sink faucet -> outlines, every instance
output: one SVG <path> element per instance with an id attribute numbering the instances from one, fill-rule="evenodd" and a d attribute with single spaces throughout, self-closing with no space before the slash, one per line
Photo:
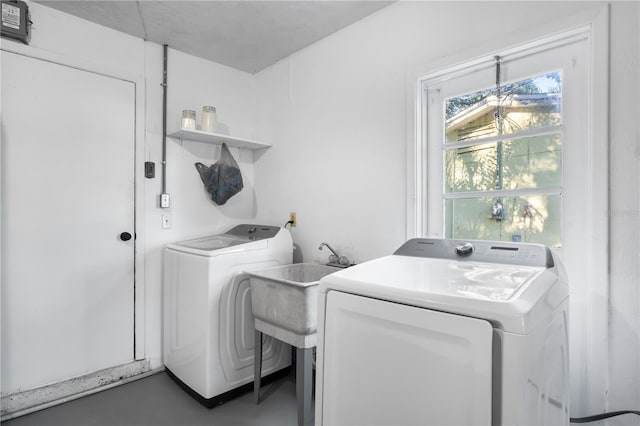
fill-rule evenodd
<path id="1" fill-rule="evenodd" d="M 320 250 L 320 252 L 323 248 L 323 246 L 327 247 L 336 257 L 340 257 L 339 256 L 332 248 L 328 243 L 324 242 L 323 242 L 319 245 L 318 250 Z"/>
<path id="2" fill-rule="evenodd" d="M 332 255 L 329 256 L 329 260 L 327 265 L 345 268 L 351 265 L 349 259 L 345 256 L 339 256 L 335 250 L 326 242 L 322 242 L 317 249 L 322 250 L 325 246 L 331 251 Z"/>

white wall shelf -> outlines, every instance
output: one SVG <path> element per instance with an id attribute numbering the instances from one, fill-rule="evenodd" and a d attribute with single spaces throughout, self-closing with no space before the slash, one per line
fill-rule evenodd
<path id="1" fill-rule="evenodd" d="M 172 133 L 168 134 L 169 137 L 182 140 L 188 140 L 207 143 L 220 144 L 225 143 L 230 147 L 241 148 L 255 150 L 267 148 L 271 147 L 271 145 L 266 143 L 220 134 L 182 128 Z"/>

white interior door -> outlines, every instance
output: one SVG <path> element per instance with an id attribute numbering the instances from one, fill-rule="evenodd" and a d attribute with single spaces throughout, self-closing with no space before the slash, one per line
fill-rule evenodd
<path id="1" fill-rule="evenodd" d="M 322 400 L 322 425 L 491 425 L 492 363 L 492 327 L 487 321 L 333 291 L 327 295 L 324 333 L 323 364 L 320 392 Z"/>
<path id="2" fill-rule="evenodd" d="M 131 361 L 134 355 L 134 238 L 123 242 L 120 233 L 127 232 L 134 236 L 134 171 L 135 87 L 133 83 L 7 52 L 1 52 L 2 144 L 2 358 L 2 393 L 7 394 L 48 384 Z"/>

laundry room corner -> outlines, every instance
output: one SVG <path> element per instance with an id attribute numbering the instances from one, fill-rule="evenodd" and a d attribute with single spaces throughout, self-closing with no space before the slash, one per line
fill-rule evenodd
<path id="1" fill-rule="evenodd" d="M 220 159 L 221 145 L 179 138 L 170 135 L 181 128 L 182 110 L 195 110 L 198 129 L 201 123 L 203 106 L 212 105 L 217 109 L 217 132 L 247 139 L 253 139 L 255 115 L 255 84 L 253 75 L 175 50 L 167 46 L 167 83 L 166 144 L 163 148 L 163 45 L 145 42 L 145 66 L 147 78 L 145 161 L 155 163 L 155 177 L 144 179 L 145 207 L 145 267 L 146 351 L 155 367 L 162 367 L 161 347 L 162 301 L 162 249 L 168 243 L 222 232 L 236 224 L 254 221 L 257 210 L 254 191 L 254 152 L 249 149 L 230 147 L 231 154 L 238 163 L 244 184 L 243 190 L 223 205 L 217 205 L 206 190 L 195 166 L 197 162 L 209 167 Z M 165 191 L 169 198 L 169 207 L 160 207 L 160 196 Z M 163 173 L 163 149 L 166 153 L 166 167 Z"/>
<path id="2" fill-rule="evenodd" d="M 412 224 L 407 222 L 409 191 L 406 170 L 412 166 L 409 150 L 415 147 L 414 128 L 406 123 L 416 100 L 413 93 L 408 101 L 407 83 L 406 71 L 425 63 L 432 69 L 452 65 L 504 48 L 582 26 L 608 28 L 588 41 L 611 46 L 611 57 L 601 49 L 593 60 L 599 69 L 608 68 L 608 82 L 601 79 L 594 83 L 611 91 L 590 107 L 598 111 L 597 120 L 608 122 L 609 134 L 600 125 L 593 136 L 596 152 L 611 156 L 606 167 L 595 175 L 596 186 L 609 181 L 609 206 L 591 202 L 590 210 L 609 228 L 610 236 L 596 240 L 598 253 L 609 259 L 612 267 L 592 271 L 598 283 L 595 289 L 569 277 L 576 304 L 580 292 L 588 293 L 591 305 L 584 321 L 574 321 L 574 326 L 583 328 L 591 346 L 572 347 L 572 354 L 583 360 L 583 364 L 573 363 L 574 379 L 572 411 L 575 416 L 639 405 L 640 366 L 639 359 L 638 234 L 638 98 L 627 93 L 638 93 L 638 26 L 639 6 L 637 2 L 555 2 L 543 11 L 537 3 L 509 2 L 500 3 L 501 25 L 485 25 L 495 22 L 496 5 L 488 2 L 469 4 L 457 2 L 398 2 L 258 73 L 258 135 L 269 135 L 278 143 L 256 162 L 258 217 L 264 221 L 296 211 L 299 225 L 291 231 L 304 260 L 326 261 L 325 253 L 316 249 L 325 240 L 360 263 L 392 252 L 410 232 Z M 451 31 L 452 18 L 463 31 Z M 611 104 L 610 112 L 604 109 L 607 102 Z M 425 171 L 424 180 L 432 177 Z"/>

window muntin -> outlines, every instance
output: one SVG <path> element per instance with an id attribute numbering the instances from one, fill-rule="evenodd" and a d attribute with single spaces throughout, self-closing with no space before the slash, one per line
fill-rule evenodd
<path id="1" fill-rule="evenodd" d="M 561 186 L 562 174 L 562 135 L 558 132 L 544 135 L 505 140 L 501 142 L 482 143 L 458 148 L 449 148 L 445 150 L 445 193 L 484 191 L 497 191 L 497 177 L 501 174 L 502 182 L 502 189 L 509 190 L 556 187 Z M 498 171 L 498 151 L 500 143 L 502 151 L 501 169 Z"/>

